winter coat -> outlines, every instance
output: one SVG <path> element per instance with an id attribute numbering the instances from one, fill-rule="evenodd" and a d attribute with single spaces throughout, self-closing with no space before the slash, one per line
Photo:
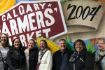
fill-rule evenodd
<path id="1" fill-rule="evenodd" d="M 51 70 L 52 68 L 52 54 L 50 50 L 46 50 L 46 51 L 42 57 L 41 55 L 41 51 L 39 51 L 38 59 L 38 63 L 39 65 L 38 70 Z"/>
<path id="2" fill-rule="evenodd" d="M 19 70 L 17 69 L 21 70 L 25 70 L 26 60 L 24 50 L 22 48 L 18 49 L 18 50 L 12 47 L 9 51 L 7 55 L 7 63 L 9 67 L 9 69 L 7 70 Z"/>
<path id="3" fill-rule="evenodd" d="M 68 65 L 70 54 L 67 49 L 63 54 L 59 49 L 58 51 L 53 54 L 53 65 L 52 70 L 68 70 Z M 62 64 L 63 64 L 63 65 L 62 66 Z"/>
<path id="4" fill-rule="evenodd" d="M 77 52 L 74 52 L 71 56 L 69 60 L 69 70 L 94 70 L 94 55 L 85 51 L 82 51 L 82 52 L 78 54 Z"/>
<path id="5" fill-rule="evenodd" d="M 96 65 L 95 69 L 96 67 L 96 70 L 105 70 L 105 51 L 103 51 L 97 50 L 95 54 L 95 59 Z"/>
<path id="6" fill-rule="evenodd" d="M 29 50 L 29 49 L 28 47 L 25 51 L 26 58 L 27 66 L 27 70 L 35 70 L 36 68 L 37 63 L 38 59 L 38 49 L 37 48 L 33 48 Z"/>
<path id="7" fill-rule="evenodd" d="M 8 50 L 9 52 L 9 47 L 0 47 L 0 70 L 6 70 L 7 66 L 8 67 L 6 62 L 7 54 Z"/>

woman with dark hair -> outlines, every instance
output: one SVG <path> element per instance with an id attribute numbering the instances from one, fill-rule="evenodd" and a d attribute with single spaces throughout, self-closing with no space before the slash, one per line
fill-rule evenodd
<path id="1" fill-rule="evenodd" d="M 52 54 L 49 48 L 48 47 L 46 40 L 41 40 L 40 43 L 40 48 L 39 52 L 38 57 L 37 70 L 51 70 L 52 68 Z"/>
<path id="2" fill-rule="evenodd" d="M 36 68 L 37 63 L 38 59 L 38 48 L 34 47 L 36 46 L 36 43 L 34 39 L 30 39 L 28 42 L 28 46 L 26 50 L 25 51 L 26 59 L 27 65 L 27 69 L 25 70 L 35 70 Z"/>
<path id="3" fill-rule="evenodd" d="M 94 58 L 93 54 L 87 52 L 86 46 L 84 41 L 79 39 L 75 41 L 74 44 L 74 49 L 75 49 L 73 54 L 71 56 L 69 60 L 69 69 L 72 70 L 94 70 Z"/>
<path id="4" fill-rule="evenodd" d="M 8 70 L 25 70 L 26 61 L 25 54 L 23 48 L 23 47 L 19 38 L 15 38 L 13 41 L 12 46 L 8 52 L 7 57 L 7 63 L 9 67 Z"/>
<path id="5" fill-rule="evenodd" d="M 8 67 L 6 62 L 7 54 L 8 51 L 10 46 L 9 44 L 8 35 L 4 33 L 2 33 L 0 37 L 0 70 L 8 70 L 6 68 Z"/>

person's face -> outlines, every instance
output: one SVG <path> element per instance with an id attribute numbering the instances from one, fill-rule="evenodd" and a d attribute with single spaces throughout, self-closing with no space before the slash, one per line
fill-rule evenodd
<path id="1" fill-rule="evenodd" d="M 14 43 L 14 47 L 17 48 L 21 47 L 20 46 L 20 40 L 19 39 L 15 39 Z"/>
<path id="2" fill-rule="evenodd" d="M 75 44 L 75 48 L 77 52 L 81 52 L 82 51 L 84 46 L 82 46 L 82 43 L 78 42 Z"/>
<path id="3" fill-rule="evenodd" d="M 61 51 L 64 51 L 66 49 L 66 45 L 65 41 L 60 41 L 59 44 Z"/>
<path id="4" fill-rule="evenodd" d="M 46 42 L 42 41 L 40 43 L 40 49 L 45 49 L 45 43 Z"/>
<path id="5" fill-rule="evenodd" d="M 33 40 L 29 40 L 28 45 L 29 50 L 30 49 L 34 47 L 35 45 L 34 41 Z"/>
<path id="6" fill-rule="evenodd" d="M 6 44 L 7 42 L 7 36 L 4 34 L 2 34 L 1 37 L 1 42 L 2 44 Z"/>
<path id="7" fill-rule="evenodd" d="M 103 40 L 98 40 L 97 45 L 99 49 L 104 50 L 105 50 L 105 42 L 104 44 Z"/>

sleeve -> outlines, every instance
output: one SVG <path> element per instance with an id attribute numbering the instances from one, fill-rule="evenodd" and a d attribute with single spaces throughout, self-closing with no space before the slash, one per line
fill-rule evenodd
<path id="1" fill-rule="evenodd" d="M 46 59 L 44 60 L 46 60 L 44 69 L 42 70 L 51 70 L 52 68 L 52 55 L 51 51 L 48 50 L 46 53 L 47 55 L 46 54 Z M 43 62 L 43 61 L 42 60 L 42 62 Z"/>
<path id="2" fill-rule="evenodd" d="M 55 57 L 56 53 L 54 53 L 53 56 L 52 68 L 52 70 L 56 70 L 56 62 L 55 64 L 56 60 L 56 55 Z"/>
<path id="3" fill-rule="evenodd" d="M 98 52 L 98 50 L 95 54 L 95 62 L 98 62 L 100 58 Z"/>
<path id="4" fill-rule="evenodd" d="M 48 59 L 47 64 L 46 68 L 48 68 L 44 70 L 51 70 L 52 68 L 52 55 L 51 51 L 48 51 L 48 56 L 47 61 Z"/>
<path id="5" fill-rule="evenodd" d="M 38 49 L 36 49 L 35 58 L 35 68 L 36 68 L 38 60 L 38 51 L 39 53 Z"/>
<path id="6" fill-rule="evenodd" d="M 15 70 L 11 63 L 12 63 L 11 60 L 12 60 L 11 56 L 12 54 L 10 53 L 13 53 L 9 50 L 7 54 L 7 63 L 9 67 L 10 70 Z"/>

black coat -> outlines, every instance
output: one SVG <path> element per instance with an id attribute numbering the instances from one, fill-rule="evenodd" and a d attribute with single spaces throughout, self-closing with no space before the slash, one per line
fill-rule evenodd
<path id="1" fill-rule="evenodd" d="M 83 52 L 79 54 L 76 52 L 74 52 L 71 56 L 69 60 L 69 70 L 94 70 L 94 55 L 87 52 Z"/>
<path id="2" fill-rule="evenodd" d="M 24 68 L 26 64 L 26 60 L 24 50 L 21 48 L 18 50 L 12 47 L 8 52 L 7 55 L 7 63 L 9 67 L 9 70 L 14 70 L 18 68 L 21 68 L 21 70 L 24 70 Z"/>
<path id="3" fill-rule="evenodd" d="M 36 67 L 38 60 L 38 49 L 36 48 L 32 48 L 34 49 L 29 50 L 29 70 L 35 70 L 36 68 Z"/>
<path id="4" fill-rule="evenodd" d="M 68 61 L 70 56 L 70 52 L 69 52 L 66 50 L 63 54 L 60 50 L 56 52 L 53 54 L 53 63 L 52 70 L 61 70 L 61 66 L 63 62 L 64 59 L 65 61 L 65 63 L 63 64 L 65 64 L 62 69 L 67 68 L 64 70 L 67 70 L 68 66 L 67 66 L 69 61 Z"/>

